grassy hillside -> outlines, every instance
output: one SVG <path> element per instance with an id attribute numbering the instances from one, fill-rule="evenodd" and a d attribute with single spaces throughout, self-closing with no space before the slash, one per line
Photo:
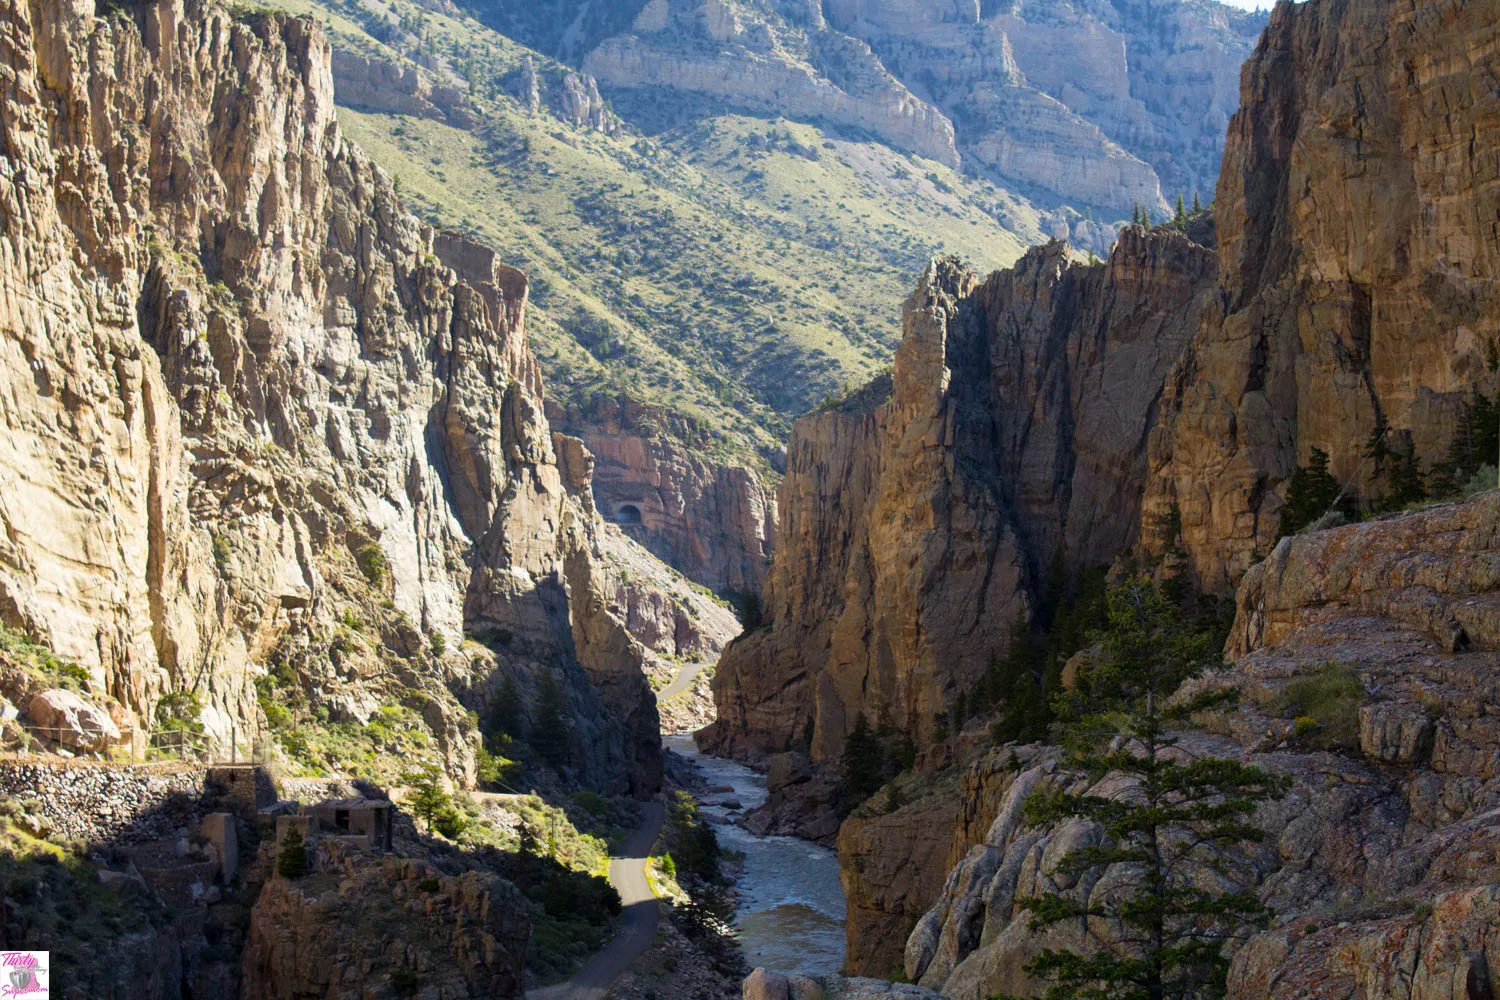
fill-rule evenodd
<path id="1" fill-rule="evenodd" d="M 545 106 L 533 113 L 516 97 L 523 60 L 534 64 L 547 104 L 567 71 L 467 18 L 432 13 L 400 0 L 280 0 L 287 9 L 323 20 L 338 47 L 406 65 L 419 61 L 433 81 L 466 88 L 477 125 L 340 107 L 346 132 L 399 181 L 410 207 L 436 225 L 468 231 L 497 247 L 533 280 L 532 338 L 554 398 L 579 403 L 595 392 L 624 393 L 681 411 L 703 431 L 697 445 L 722 457 L 766 454 L 783 440 L 790 420 L 848 384 L 859 384 L 888 362 L 899 336 L 899 307 L 930 255 L 955 253 L 984 268 L 1006 265 L 1039 236 L 1036 213 L 1025 202 L 991 186 L 875 143 L 825 134 L 813 126 L 728 114 L 704 114 L 647 138 L 622 123 L 613 133 L 568 122 Z"/>

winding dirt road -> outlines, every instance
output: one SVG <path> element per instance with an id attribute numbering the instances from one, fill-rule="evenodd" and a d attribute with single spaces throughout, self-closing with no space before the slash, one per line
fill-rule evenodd
<path id="1" fill-rule="evenodd" d="M 645 871 L 646 860 L 663 823 L 664 809 L 661 802 L 642 803 L 641 823 L 625 842 L 619 855 L 611 858 L 608 878 L 619 894 L 624 908 L 619 930 L 607 945 L 598 952 L 567 982 L 528 992 L 526 1000 L 602 1000 L 609 987 L 655 939 L 659 915 L 657 901 L 647 881 Z"/>

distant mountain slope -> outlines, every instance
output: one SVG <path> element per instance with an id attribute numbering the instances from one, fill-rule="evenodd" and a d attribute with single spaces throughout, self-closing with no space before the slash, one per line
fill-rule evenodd
<path id="1" fill-rule="evenodd" d="M 283 0 L 282 6 L 325 22 L 335 47 L 334 75 L 340 122 L 373 159 L 396 177 L 403 201 L 431 223 L 477 235 L 532 278 L 532 339 L 551 392 L 555 422 L 584 439 L 600 459 L 595 491 L 605 515 L 622 517 L 627 531 L 695 579 L 717 589 L 757 589 L 774 543 L 775 508 L 769 494 L 791 418 L 872 377 L 891 357 L 899 335 L 894 306 L 932 255 L 954 253 L 985 267 L 1003 266 L 1057 227 L 1091 236 L 1102 251 L 1114 231 L 1073 213 L 1040 213 L 1027 201 L 990 183 L 858 135 L 825 132 L 814 125 L 707 109 L 645 134 L 621 119 L 600 96 L 592 78 L 514 42 L 448 6 L 446 14 L 403 0 Z M 649 95 L 636 94 L 631 111 L 650 111 Z"/>
<path id="2" fill-rule="evenodd" d="M 713 105 L 862 130 L 887 144 L 965 168 L 1055 203 L 1128 211 L 1133 202 L 1159 209 L 1175 195 L 1214 190 L 1225 128 L 1236 103 L 1239 69 L 1267 18 L 1208 0 L 1067 0 L 1034 4 L 1018 0 L 662 0 L 465 0 L 459 5 L 493 27 L 596 76 L 606 95 L 644 89 L 659 104 L 687 104 L 706 97 Z"/>

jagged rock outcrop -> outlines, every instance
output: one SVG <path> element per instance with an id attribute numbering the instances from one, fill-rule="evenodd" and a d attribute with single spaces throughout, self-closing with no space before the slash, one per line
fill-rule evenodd
<path id="1" fill-rule="evenodd" d="M 896 783 L 900 795 L 893 811 L 879 798 L 855 810 L 840 827 L 837 838 L 841 879 L 847 903 L 846 969 L 856 975 L 885 975 L 902 966 L 909 936 L 932 903 L 940 897 L 949 873 L 984 836 L 995 818 L 1004 790 L 1015 779 L 1007 760 L 989 752 L 984 731 L 969 729 L 959 739 L 953 753 L 927 755 Z"/>
<path id="2" fill-rule="evenodd" d="M 1293 788 L 1284 800 L 1264 806 L 1256 819 L 1269 835 L 1250 858 L 1260 894 L 1276 913 L 1275 925 L 1237 950 L 1229 980 L 1231 997 L 1466 998 L 1466 982 L 1491 981 L 1500 969 L 1485 948 L 1493 933 L 1495 861 L 1500 844 L 1495 763 L 1500 743 L 1488 719 L 1500 668 L 1499 492 L 1469 502 L 1287 539 L 1245 576 L 1229 651 L 1233 667 L 1209 683 L 1239 687 L 1242 706 L 1210 732 L 1188 732 L 1184 744 L 1289 774 Z M 993 821 L 952 870 L 936 904 L 920 921 L 906 945 L 906 971 L 915 979 L 959 999 L 1033 987 L 1019 969 L 1040 946 L 1076 940 L 1076 929 L 1031 933 L 1012 901 L 1041 887 L 1049 861 L 1092 834 L 1078 824 L 1046 829 L 1028 828 L 1019 814 L 1026 795 L 1045 784 L 1070 781 L 1047 751 L 1021 750 L 1020 767 L 1000 767 L 1006 748 L 972 767 L 973 808 Z M 1356 726 L 1350 743 L 1324 748 L 1310 743 L 1277 711 L 1277 696 L 1293 679 L 1327 670 L 1330 663 L 1358 678 L 1360 693 L 1336 710 Z"/>
<path id="3" fill-rule="evenodd" d="M 1244 76 L 1243 105 L 1231 127 L 1215 217 L 1221 266 L 1131 266 L 1149 241 L 1127 228 L 1109 266 L 1138 274 L 1134 295 L 1149 304 L 1167 280 L 1177 305 L 1139 341 L 1168 372 L 1143 379 L 1125 365 L 1076 394 L 1047 391 L 1047 356 L 1084 357 L 1076 351 L 1013 353 L 992 369 L 1017 376 L 974 412 L 955 404 L 955 431 L 930 434 L 931 453 L 901 465 L 917 471 L 903 493 L 922 497 L 975 468 L 999 463 L 1003 516 L 981 526 L 988 568 L 1026 583 L 1055 551 L 1072 565 L 1109 561 L 1131 547 L 1181 560 L 1193 582 L 1210 591 L 1253 593 L 1307 542 L 1296 540 L 1251 571 L 1273 548 L 1281 499 L 1292 471 L 1317 446 L 1332 456 L 1334 473 L 1365 500 L 1379 490 L 1363 452 L 1381 419 L 1399 451 L 1410 447 L 1427 468 L 1445 453 L 1460 408 L 1472 390 L 1495 391 L 1490 364 L 1497 330 L 1494 162 L 1500 107 L 1495 94 L 1470 82 L 1492 72 L 1500 11 L 1491 3 L 1352 4 L 1319 0 L 1279 7 Z M 730 647 L 717 677 L 720 717 L 708 744 L 746 757 L 780 749 L 813 720 L 832 735 L 824 702 L 850 703 L 835 631 L 819 620 L 878 618 L 899 602 L 876 597 L 872 525 L 897 523 L 870 501 L 885 473 L 889 411 L 873 403 L 800 422 L 783 491 L 783 535 L 769 584 L 771 625 Z M 1443 677 L 1485 676 L 1493 654 L 1457 652 L 1466 636 L 1476 649 L 1490 649 L 1488 555 L 1455 555 L 1453 537 L 1486 548 L 1481 523 L 1446 510 L 1378 557 L 1371 548 L 1386 522 L 1327 536 L 1348 551 L 1327 557 L 1328 577 L 1302 571 L 1297 590 L 1268 595 L 1263 612 L 1242 611 L 1236 653 L 1267 643 L 1305 645 L 1305 656 L 1342 660 L 1345 644 L 1380 691 L 1404 674 L 1429 678 L 1435 649 L 1474 661 L 1445 661 Z M 1360 793 L 1332 795 L 1318 785 L 1349 760 L 1305 757 L 1282 762 L 1306 788 L 1298 802 L 1328 842 L 1316 876 L 1296 853 L 1306 830 L 1287 836 L 1288 858 L 1267 860 L 1268 893 L 1289 912 L 1306 912 L 1314 893 L 1365 870 L 1350 844 L 1360 830 L 1399 831 L 1372 852 L 1418 869 L 1390 882 L 1418 895 L 1465 890 L 1397 850 L 1413 840 L 1408 814 L 1431 830 L 1483 813 L 1487 737 L 1465 737 L 1465 778 L 1398 784 L 1360 770 Z M 973 892 L 949 887 L 916 949 L 913 971 L 960 997 L 1025 986 L 1012 977 L 1037 943 L 1016 931 L 1005 908 L 1033 845 L 1011 828 L 955 879 L 992 886 L 995 871 L 1012 879 L 977 910 Z M 1446 741 L 1414 695 L 1364 708 L 1360 745 L 1379 767 L 1412 768 Z M 1087 329 L 1109 346 L 1138 310 L 1123 307 L 1108 284 L 1079 284 L 1080 299 L 1008 292 L 1019 313 L 1037 304 L 1036 330 Z M 853 630 L 852 655 L 902 663 L 909 640 L 963 633 L 951 624 L 936 633 L 920 604 L 891 612 L 888 625 Z M 875 941 L 888 915 L 915 912 L 926 900 L 881 890 L 894 855 L 843 859 Z M 928 392 L 954 392 L 973 376 L 957 362 L 927 368 Z M 1122 387 L 1131 403 L 1101 405 L 1099 422 L 1085 431 L 1077 407 Z M 927 585 L 925 597 L 948 608 L 981 592 Z M 960 686 L 974 675 L 955 645 L 940 670 Z M 979 426 L 997 442 L 977 463 L 962 441 Z M 1367 616 L 1319 618 L 1322 601 L 1356 605 Z M 837 737 L 810 744 L 815 759 L 838 754 Z M 956 311 L 994 309 L 981 289 Z M 942 520 L 909 531 L 908 539 L 942 535 Z M 1084 460 L 1088 443 L 1132 440 Z M 863 705 L 880 711 L 881 686 L 869 683 Z M 853 968 L 873 971 L 891 962 L 885 953 Z M 987 287 L 1033 287 L 999 275 Z M 1257 661 L 1242 656 L 1239 668 L 1254 680 Z M 985 620 L 997 647 L 1004 621 Z M 1033 253 L 1014 272 L 1023 278 L 1038 259 Z M 1290 729 L 1286 720 L 1269 728 L 1279 741 Z M 1373 905 L 1378 881 L 1358 890 Z M 850 541 L 847 564 L 830 556 Z M 920 684 L 939 689 L 927 666 Z"/>
<path id="4" fill-rule="evenodd" d="M 345 141 L 334 118 L 330 47 L 319 29 L 304 20 L 170 0 L 96 16 L 94 3 L 68 2 L 0 13 L 6 68 L 0 127 L 7 153 L 0 176 L 0 381 L 0 438 L 0 616 L 88 670 L 91 684 L 148 722 L 165 691 L 196 691 L 209 739 L 248 746 L 264 729 L 253 683 L 268 663 L 283 664 L 313 706 L 361 722 L 383 700 L 424 692 L 424 716 L 454 774 L 472 776 L 475 734 L 457 699 L 480 701 L 499 675 L 561 678 L 574 711 L 577 777 L 602 790 L 652 790 L 660 767 L 653 699 L 640 670 L 645 653 L 614 612 L 596 565 L 603 558 L 580 446 L 553 435 L 542 410 L 540 375 L 524 339 L 525 278 L 467 239 L 437 235 L 403 210 L 387 177 Z M 480 656 L 461 650 L 464 633 L 503 637 Z"/>
<path id="5" fill-rule="evenodd" d="M 1446 16 L 1447 6 L 1346 5 L 1327 2 L 1280 7 L 1245 75 L 1244 106 L 1232 126 L 1215 223 L 1225 265 L 1215 284 L 1212 254 L 1126 229 L 1107 269 L 1059 268 L 1057 251 L 1034 253 L 978 290 L 954 286 L 952 309 L 923 310 L 934 281 L 929 276 L 909 311 L 892 404 L 873 399 L 798 423 L 783 491 L 783 536 L 767 589 L 771 625 L 732 646 L 717 677 L 721 719 L 708 744 L 747 756 L 781 749 L 815 724 L 814 759 L 838 753 L 844 711 L 892 709 L 897 726 L 917 724 L 950 692 L 971 683 L 980 661 L 1002 645 L 1007 616 L 989 610 L 972 630 L 958 616 L 981 603 L 999 576 L 1020 596 L 1058 551 L 1072 566 L 1108 562 L 1135 542 L 1154 555 L 1181 545 L 1191 577 L 1208 590 L 1227 592 L 1256 556 L 1270 551 L 1285 481 L 1315 445 L 1333 455 L 1335 472 L 1369 490 L 1369 467 L 1360 458 L 1379 417 L 1428 462 L 1442 454 L 1462 400 L 1494 380 L 1486 362 L 1500 313 L 1492 278 L 1496 247 L 1485 145 L 1451 142 L 1456 133 L 1494 135 L 1497 103 L 1465 82 L 1492 57 L 1489 7 Z M 920 539 L 942 556 L 891 563 L 898 576 L 914 569 L 924 604 L 881 591 L 881 562 Z M 932 446 L 893 461 L 910 406 L 924 394 L 953 402 L 939 423 L 916 423 L 910 439 Z M 878 507 L 888 481 L 890 496 L 940 497 L 948 510 L 927 522 Z M 901 677 L 925 645 L 943 652 L 915 673 L 917 689 L 894 697 L 883 675 Z M 975 561 L 977 576 L 948 591 L 942 575 L 959 550 Z M 987 352 L 964 346 L 965 316 L 989 325 Z M 957 550 L 946 537 L 945 519 L 962 515 L 973 540 Z M 979 507 L 954 484 L 977 470 L 987 498 Z"/>
<path id="6" fill-rule="evenodd" d="M 713 682 L 721 718 L 699 741 L 716 752 L 751 758 L 797 746 L 819 761 L 836 758 L 857 715 L 885 720 L 925 742 L 937 716 L 973 688 L 991 656 L 1004 653 L 1013 621 L 1030 614 L 1038 583 L 1058 552 L 1076 565 L 1105 562 L 1137 537 L 1139 497 L 1145 486 L 1147 437 L 1167 373 L 1194 330 L 1214 275 L 1214 254 L 1179 234 L 1129 229 L 1108 264 L 1072 264 L 1060 243 L 1041 248 L 984 282 L 950 262 L 934 263 L 905 309 L 905 335 L 891 378 L 877 381 L 841 405 L 797 421 L 779 501 L 781 536 L 763 607 L 770 623 L 730 645 Z"/>
<path id="7" fill-rule="evenodd" d="M 251 914 L 239 996 L 246 1000 L 295 1000 L 309 995 L 350 1000 L 378 995 L 427 995 L 450 997 L 521 997 L 524 961 L 531 930 L 523 898 L 513 885 L 496 875 L 475 871 L 450 876 L 422 861 L 393 857 L 378 859 L 349 856 L 340 868 L 297 881 L 274 877 L 261 892 Z"/>
<path id="8" fill-rule="evenodd" d="M 456 86 L 436 86 L 415 66 L 404 66 L 379 58 L 335 49 L 332 64 L 339 102 L 350 106 L 381 112 L 410 115 L 451 122 L 461 127 L 470 127 L 477 122 L 472 107 L 462 91 Z"/>
<path id="9" fill-rule="evenodd" d="M 1009 178 L 1046 188 L 1070 200 L 1113 207 L 1157 204 L 1163 193 L 1211 191 L 1216 181 L 1224 129 L 1236 105 L 1239 69 L 1265 19 L 1263 14 L 1248 14 L 1217 4 L 1150 5 L 1120 0 L 1075 0 L 1050 4 L 972 3 L 952 9 L 904 0 L 830 0 L 825 11 L 832 26 L 864 39 L 901 80 L 922 82 L 920 91 L 957 122 L 960 149 Z"/>
<path id="10" fill-rule="evenodd" d="M 626 398 L 555 411 L 552 418 L 580 436 L 594 457 L 593 492 L 600 514 L 683 574 L 717 592 L 760 593 L 775 546 L 777 510 L 773 497 L 755 470 L 739 465 L 711 464 L 661 431 L 675 417 Z M 676 428 L 683 437 L 690 433 L 686 427 Z"/>
<path id="11" fill-rule="evenodd" d="M 1493 73 L 1500 8 L 1490 2 L 1457 5 L 1441 2 L 1352 4 L 1323 1 L 1278 7 L 1244 75 L 1241 108 L 1230 126 L 1217 200 L 1222 308 L 1205 323 L 1173 378 L 1161 428 L 1153 437 L 1149 514 L 1160 517 L 1176 504 L 1193 570 L 1208 588 L 1225 591 L 1274 543 L 1285 481 L 1315 446 L 1328 453 L 1334 475 L 1368 494 L 1373 466 L 1363 456 L 1369 436 L 1382 418 L 1391 428 L 1390 439 L 1428 465 L 1443 459 L 1462 404 L 1475 387 L 1494 394 L 1493 361 L 1500 324 L 1500 254 L 1493 150 L 1500 140 L 1500 96 L 1471 82 Z"/>

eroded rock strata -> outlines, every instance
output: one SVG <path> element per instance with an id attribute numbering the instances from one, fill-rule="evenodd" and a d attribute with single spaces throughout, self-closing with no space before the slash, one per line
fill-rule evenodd
<path id="1" fill-rule="evenodd" d="M 1362 444 L 1383 417 L 1395 441 L 1429 464 L 1442 460 L 1463 402 L 1475 387 L 1494 395 L 1493 353 L 1500 330 L 1500 239 L 1494 150 L 1500 142 L 1500 97 L 1492 86 L 1500 9 L 1492 3 L 1320 3 L 1279 6 L 1242 77 L 1241 109 L 1230 124 L 1216 204 L 1220 247 L 1222 315 L 1204 324 L 1173 378 L 1161 430 L 1153 436 L 1148 514 L 1160 516 L 1176 503 L 1194 570 L 1211 589 L 1230 590 L 1252 561 L 1272 549 L 1284 481 L 1315 446 L 1329 454 L 1335 476 L 1367 488 L 1373 469 Z"/>
<path id="2" fill-rule="evenodd" d="M 1218 727 L 1186 734 L 1184 746 L 1247 761 L 1291 776 L 1292 788 L 1285 800 L 1263 807 L 1257 819 L 1269 836 L 1248 858 L 1261 896 L 1277 913 L 1275 925 L 1237 950 L 1229 980 L 1231 997 L 1468 998 L 1466 983 L 1493 981 L 1494 860 L 1500 844 L 1494 763 L 1497 745 L 1489 718 L 1496 679 L 1500 493 L 1489 493 L 1474 502 L 1286 539 L 1269 559 L 1248 571 L 1238 597 L 1230 670 L 1209 682 L 1238 686 L 1242 706 Z M 967 807 L 989 823 L 977 841 L 965 842 L 975 827 L 958 823 L 950 846 L 960 855 L 933 907 L 918 922 L 905 947 L 905 969 L 914 980 L 964 1000 L 1035 987 L 1021 969 L 1040 948 L 1078 945 L 1076 927 L 1032 933 L 1012 901 L 1045 888 L 1049 861 L 1098 833 L 1082 822 L 1040 829 L 1022 823 L 1019 806 L 1033 789 L 1073 781 L 1046 751 L 1024 748 L 1012 766 L 1007 747 L 978 760 L 964 778 Z M 1314 749 L 1274 709 L 1276 697 L 1292 680 L 1327 670 L 1330 663 L 1351 672 L 1361 687 L 1349 744 Z M 1106 873 L 1069 888 L 1083 895 L 1108 882 Z M 897 824 L 899 813 L 875 822 Z"/>
<path id="3" fill-rule="evenodd" d="M 783 534 L 767 588 L 770 624 L 730 646 L 715 684 L 721 719 L 704 743 L 749 759 L 800 747 L 827 767 L 857 711 L 930 739 L 929 716 L 971 685 L 988 656 L 1005 649 L 1012 619 L 1036 603 L 1038 571 L 1060 552 L 1065 566 L 1106 565 L 1124 553 L 1171 557 L 1197 588 L 1227 596 L 1273 548 L 1289 476 L 1320 448 L 1351 496 L 1368 503 L 1384 490 L 1366 450 L 1382 423 L 1393 447 L 1429 468 L 1444 457 L 1471 392 L 1495 393 L 1497 202 L 1496 167 L 1500 96 L 1492 86 L 1500 11 L 1493 3 L 1351 4 L 1316 0 L 1278 7 L 1242 78 L 1241 109 L 1230 124 L 1215 213 L 1217 256 L 1181 238 L 1127 229 L 1107 268 L 1065 265 L 1058 249 L 1036 251 L 986 282 L 937 266 L 911 301 L 893 386 L 875 385 L 837 409 L 798 422 L 781 495 Z M 900 922 L 926 907 L 929 877 L 892 890 L 893 855 L 843 860 L 851 908 L 850 969 L 880 975 L 895 959 L 888 946 Z M 1020 950 L 952 979 L 982 934 L 971 912 L 940 948 L 935 938 L 917 973 L 964 996 L 1017 986 L 996 977 L 1025 963 Z M 1404 590 L 1405 607 L 1362 607 L 1401 626 L 1428 627 L 1422 615 L 1483 618 L 1488 584 L 1474 580 L 1461 602 Z M 1417 747 L 1427 738 L 1395 718 L 1376 727 L 1392 747 Z M 1450 649 L 1472 626 L 1474 650 L 1488 650 L 1482 622 L 1440 636 Z M 849 842 L 878 855 L 880 835 L 868 829 Z M 1332 839 L 1352 837 L 1358 824 L 1329 819 Z M 1444 544 L 1437 535 L 1407 539 L 1417 554 Z M 1486 674 L 1494 656 L 1483 651 L 1465 668 Z M 1289 912 L 1312 905 L 1308 896 L 1286 899 Z M 1409 662 L 1392 646 L 1390 671 Z M 1443 887 L 1417 879 L 1413 893 Z M 1355 767 L 1338 757 L 1320 768 Z"/>
<path id="4" fill-rule="evenodd" d="M 362 723 L 378 705 L 417 689 L 432 699 L 423 714 L 455 776 L 472 778 L 476 734 L 459 701 L 480 709 L 502 676 L 518 678 L 525 700 L 548 673 L 567 690 L 572 771 L 599 790 L 653 790 L 661 774 L 654 701 L 640 668 L 646 658 L 605 571 L 586 448 L 548 427 L 538 369 L 525 342 L 526 279 L 483 246 L 432 231 L 402 209 L 388 178 L 343 138 L 334 115 L 329 44 L 310 22 L 189 2 L 150 3 L 97 17 L 93 3 L 62 2 L 0 13 L 7 69 L 0 119 L 6 154 L 0 179 L 0 372 L 4 373 L 0 454 L 0 607 L 4 620 L 86 668 L 92 693 L 124 707 L 127 729 L 148 729 L 158 700 L 171 690 L 196 693 L 209 740 L 245 752 L 264 735 L 254 682 L 271 663 L 287 665 L 312 706 Z"/>
<path id="5" fill-rule="evenodd" d="M 1128 2 L 922 4 L 901 0 L 831 0 L 827 3 L 775 3 L 756 0 L 636 0 L 613 9 L 611 19 L 633 18 L 627 29 L 601 39 L 580 64 L 610 90 L 648 92 L 656 103 L 689 105 L 694 98 L 866 131 L 890 146 L 950 165 L 963 164 L 1051 198 L 1123 212 L 1134 203 L 1164 209 L 1163 195 L 1212 189 L 1225 126 L 1235 105 L 1238 69 L 1265 17 L 1216 4 L 1151 6 Z M 606 20 L 563 0 L 553 17 L 574 24 L 570 42 Z"/>
<path id="6" fill-rule="evenodd" d="M 706 748 L 752 758 L 796 746 L 820 762 L 837 757 L 857 715 L 887 720 L 921 740 L 931 739 L 935 719 L 975 685 L 993 652 L 1002 652 L 1012 623 L 1029 615 L 1038 582 L 1059 552 L 1077 565 L 1105 561 L 1136 538 L 1146 474 L 1147 436 L 1169 371 L 1194 331 L 1215 274 L 1213 253 L 1181 234 L 1127 230 L 1107 265 L 1073 263 L 1060 243 L 1037 249 L 985 282 L 949 261 L 931 267 L 905 310 L 905 336 L 892 374 L 841 404 L 797 421 L 780 496 L 780 537 L 763 607 L 770 623 L 729 646 L 714 680 L 720 720 L 699 738 Z"/>

